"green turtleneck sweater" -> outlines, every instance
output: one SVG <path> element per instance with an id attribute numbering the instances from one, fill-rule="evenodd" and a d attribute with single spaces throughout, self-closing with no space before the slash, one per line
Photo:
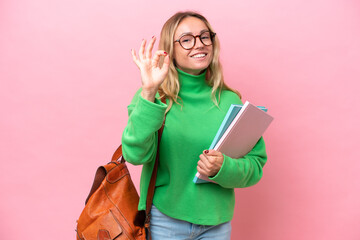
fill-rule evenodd
<path id="1" fill-rule="evenodd" d="M 242 104 L 238 95 L 231 91 L 226 90 L 222 91 L 219 106 L 215 106 L 211 98 L 211 87 L 205 82 L 205 73 L 196 76 L 188 74 L 178 69 L 180 88 L 179 96 L 181 99 L 178 104 L 173 104 L 170 110 L 166 115 L 165 125 L 160 144 L 159 157 L 159 165 L 153 204 L 163 213 L 171 217 L 196 224 L 207 225 L 217 225 L 231 220 L 233 216 L 235 200 L 234 188 L 242 188 L 256 184 L 262 176 L 262 169 L 267 159 L 264 142 L 262 137 L 252 150 L 244 157 L 237 159 L 233 159 L 225 155 L 223 164 L 219 172 L 211 179 L 218 183 L 194 184 L 193 179 L 197 171 L 197 163 L 202 152 L 209 147 L 231 104 Z M 122 135 L 123 153 L 125 160 L 136 165 L 143 164 L 140 185 L 140 195 L 139 210 L 144 210 L 146 206 L 146 195 L 156 155 L 157 145 L 157 132 L 162 124 L 167 106 L 157 99 L 153 102 L 148 101 L 140 96 L 141 88 L 135 95 L 131 103 L 128 107 L 129 118 L 128 123 Z"/>

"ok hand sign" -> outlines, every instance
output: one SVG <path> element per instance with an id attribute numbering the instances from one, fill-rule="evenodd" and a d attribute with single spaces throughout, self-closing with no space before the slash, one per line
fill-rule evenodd
<path id="1" fill-rule="evenodd" d="M 153 102 L 158 89 L 162 83 L 165 79 L 168 73 L 170 61 L 169 57 L 165 51 L 161 50 L 157 50 L 152 57 L 152 50 L 156 39 L 154 36 L 150 41 L 148 46 L 146 48 L 146 40 L 142 40 L 141 46 L 139 50 L 139 57 L 137 57 L 135 50 L 132 49 L 131 51 L 134 63 L 137 65 L 140 70 L 141 74 L 142 86 L 142 90 L 141 94 L 143 98 Z M 163 64 L 161 69 L 159 65 L 160 56 L 165 56 Z"/>

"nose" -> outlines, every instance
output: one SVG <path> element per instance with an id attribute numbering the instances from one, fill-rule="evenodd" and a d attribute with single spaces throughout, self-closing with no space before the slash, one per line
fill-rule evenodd
<path id="1" fill-rule="evenodd" d="M 201 42 L 200 37 L 201 36 L 197 36 L 196 35 L 195 40 L 194 48 L 200 48 L 206 46 Z"/>

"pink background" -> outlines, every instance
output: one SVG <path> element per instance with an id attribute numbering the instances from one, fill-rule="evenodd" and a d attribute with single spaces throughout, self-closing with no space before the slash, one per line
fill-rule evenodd
<path id="1" fill-rule="evenodd" d="M 76 220 L 81 212 L 97 167 L 107 162 L 121 141 L 121 135 L 127 121 L 127 106 L 140 84 L 139 72 L 131 60 L 130 49 L 139 47 L 141 39 L 159 35 L 163 22 L 176 11 L 190 9 L 200 11 L 209 19 L 217 33 L 222 45 L 222 59 L 227 83 L 241 92 L 244 100 L 268 107 L 275 120 L 265 135 L 269 158 L 262 181 L 254 187 L 236 190 L 237 196 L 232 239 L 261 240 L 302 240 L 306 239 L 349 240 L 360 239 L 360 168 L 358 150 L 359 122 L 360 112 L 358 107 L 360 74 L 360 3 L 356 0 L 322 0 L 304 1 L 300 0 L 218 1 L 116 1 L 22 0 L 16 1 L 2 0 L 0 4 L 0 95 L 1 113 L 0 235 L 0 239 L 75 239 Z M 130 166 L 134 181 L 138 184 L 141 168 Z"/>

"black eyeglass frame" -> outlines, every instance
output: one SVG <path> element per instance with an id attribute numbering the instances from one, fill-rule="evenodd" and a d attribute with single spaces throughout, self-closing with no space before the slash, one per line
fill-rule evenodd
<path id="1" fill-rule="evenodd" d="M 181 45 L 180 46 L 186 50 L 189 50 L 193 48 L 196 44 L 196 38 L 200 38 L 199 39 L 203 45 L 207 46 L 211 46 L 213 44 L 213 40 L 216 34 L 216 33 L 209 31 L 205 31 L 200 34 L 198 35 L 187 34 L 180 36 L 180 38 L 174 41 L 174 43 L 177 42 Z M 192 36 L 194 39 L 194 43 L 192 47 L 191 48 L 187 48 L 183 47 L 180 41 L 181 38 L 185 36 Z M 205 33 L 206 33 L 208 32 L 210 33 L 211 43 L 212 44 L 207 45 L 204 43 L 203 42 L 200 36 Z"/>

